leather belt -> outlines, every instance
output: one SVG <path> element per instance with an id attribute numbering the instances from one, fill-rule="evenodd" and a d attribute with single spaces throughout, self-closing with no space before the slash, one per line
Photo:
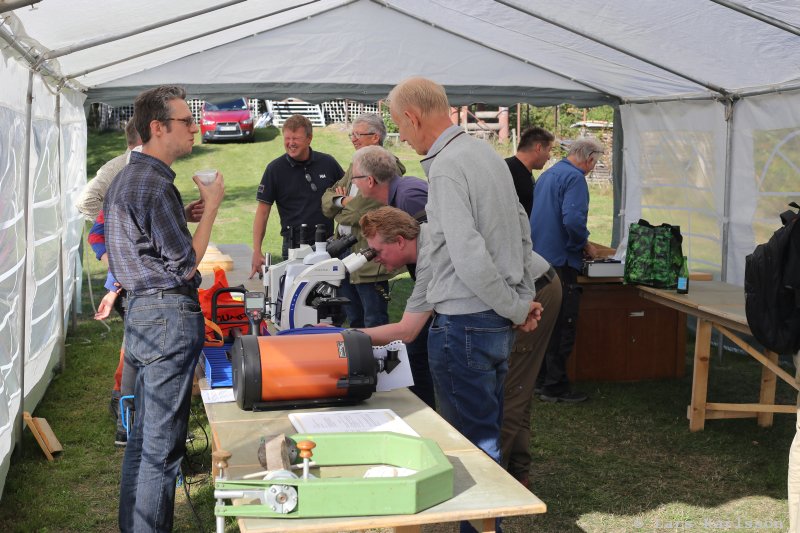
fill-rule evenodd
<path id="1" fill-rule="evenodd" d="M 128 294 L 134 296 L 150 296 L 161 297 L 166 294 L 178 294 L 196 298 L 198 297 L 198 293 L 197 289 L 184 285 L 167 289 L 158 290 L 152 294 L 142 294 L 143 291 L 132 292 L 134 291 L 128 291 Z"/>
<path id="2" fill-rule="evenodd" d="M 555 278 L 556 272 L 554 268 L 550 266 L 547 272 L 535 280 L 535 289 L 537 293 Z"/>

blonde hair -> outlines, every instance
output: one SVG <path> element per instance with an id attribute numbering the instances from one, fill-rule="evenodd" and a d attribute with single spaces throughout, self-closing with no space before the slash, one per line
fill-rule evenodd
<path id="1" fill-rule="evenodd" d="M 360 229 L 365 238 L 371 238 L 378 236 L 386 243 L 392 243 L 397 241 L 400 235 L 407 240 L 413 240 L 418 237 L 420 230 L 419 223 L 406 212 L 394 207 L 386 206 L 368 212 L 362 216 L 359 222 Z"/>
<path id="2" fill-rule="evenodd" d="M 410 107 L 414 107 L 418 109 L 423 117 L 443 113 L 449 115 L 450 107 L 445 90 L 442 86 L 431 80 L 419 76 L 402 81 L 391 90 L 387 98 L 390 109 L 397 113 L 401 113 Z"/>

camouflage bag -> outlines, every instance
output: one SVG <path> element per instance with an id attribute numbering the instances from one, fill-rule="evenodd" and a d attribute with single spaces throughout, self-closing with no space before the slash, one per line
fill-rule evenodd
<path id="1" fill-rule="evenodd" d="M 677 280 L 683 262 L 682 239 L 679 226 L 675 226 L 665 223 L 658 226 L 654 226 L 644 219 L 640 219 L 638 223 L 631 223 L 629 230 L 624 275 L 625 283 L 640 284 L 665 289 L 674 289 L 677 285 Z"/>

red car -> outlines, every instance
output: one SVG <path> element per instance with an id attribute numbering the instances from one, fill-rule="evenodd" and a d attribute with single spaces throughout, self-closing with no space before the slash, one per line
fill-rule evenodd
<path id="1" fill-rule="evenodd" d="M 216 103 L 204 102 L 201 114 L 201 129 L 202 143 L 219 140 L 240 140 L 250 142 L 254 142 L 254 126 L 246 100 L 242 97 L 234 100 Z"/>

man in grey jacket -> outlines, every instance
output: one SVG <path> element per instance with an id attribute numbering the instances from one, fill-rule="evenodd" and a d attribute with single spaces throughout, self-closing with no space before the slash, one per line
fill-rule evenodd
<path id="1" fill-rule="evenodd" d="M 390 112 L 399 129 L 400 139 L 408 142 L 418 154 L 427 156 L 421 162 L 430 182 L 427 210 L 430 237 L 426 252 L 430 262 L 430 279 L 425 296 L 435 312 L 428 340 L 429 362 L 441 415 L 473 443 L 499 462 L 504 383 L 515 326 L 526 331 L 535 329 L 542 305 L 533 301 L 535 279 L 550 269 L 548 263 L 532 253 L 529 223 L 525 212 L 519 203 L 507 165 L 487 143 L 471 137 L 450 122 L 450 108 L 444 88 L 425 78 L 412 78 L 397 85 L 389 94 Z"/>

